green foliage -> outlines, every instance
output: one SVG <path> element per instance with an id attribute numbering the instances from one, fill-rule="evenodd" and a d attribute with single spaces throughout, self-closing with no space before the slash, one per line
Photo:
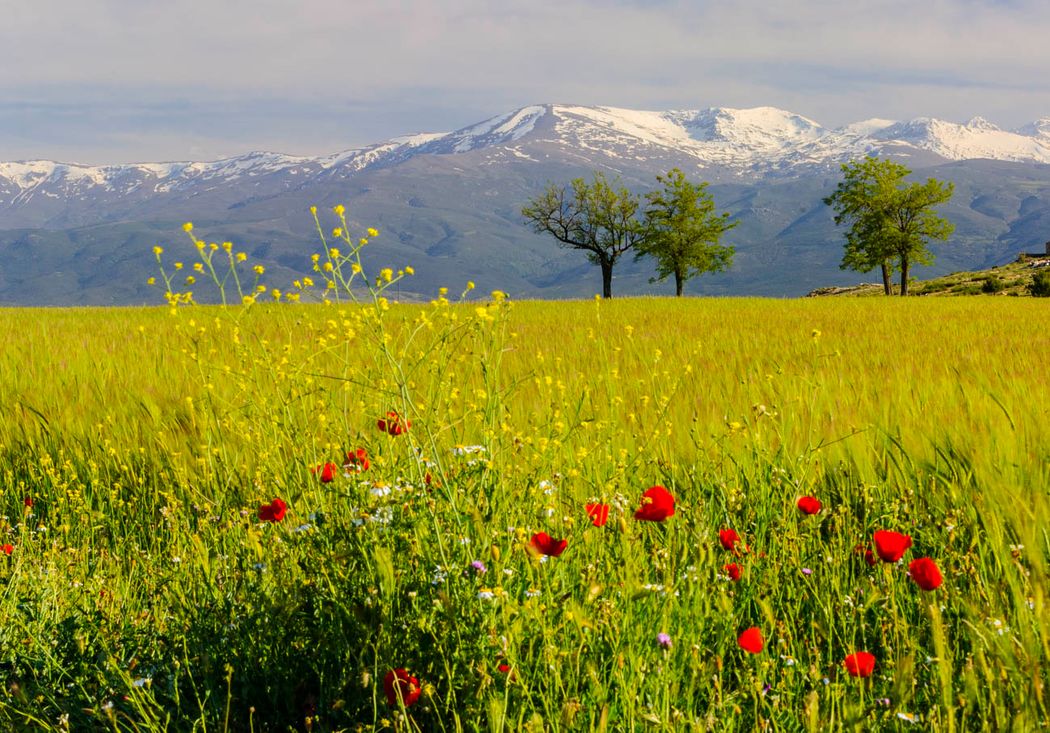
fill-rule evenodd
<path id="1" fill-rule="evenodd" d="M 676 295 L 681 295 L 685 281 L 705 272 L 719 272 L 731 267 L 734 248 L 718 244 L 722 235 L 738 223 L 730 220 L 728 212 L 716 213 L 714 201 L 708 192 L 706 183 L 694 184 L 689 182 L 681 170 L 675 167 L 665 175 L 657 176 L 657 180 L 664 188 L 646 193 L 647 207 L 645 214 L 647 228 L 645 237 L 637 247 L 637 257 L 650 256 L 656 260 L 657 270 L 655 281 L 661 281 L 673 275 L 676 283 Z"/>
<path id="2" fill-rule="evenodd" d="M 568 188 L 551 183 L 522 209 L 522 215 L 535 232 L 552 236 L 561 246 L 585 251 L 592 263 L 601 265 L 603 277 L 603 297 L 611 297 L 612 268 L 621 256 L 635 248 L 642 240 L 645 234 L 643 224 L 637 217 L 641 200 L 618 181 L 609 182 L 601 172 L 596 172 L 589 184 L 584 178 L 573 179 Z"/>
<path id="3" fill-rule="evenodd" d="M 1035 297 L 1050 297 L 1050 270 L 1045 269 L 1033 275 L 1032 280 L 1028 287 L 1029 293 Z"/>
<path id="4" fill-rule="evenodd" d="M 981 292 L 988 294 L 994 294 L 1002 292 L 1006 288 L 1006 284 L 1001 278 L 996 275 L 989 275 L 984 281 L 981 287 Z"/>
<path id="5" fill-rule="evenodd" d="M 907 183 L 903 180 L 912 172 L 900 163 L 868 156 L 863 161 L 851 161 L 841 166 L 843 177 L 834 193 L 823 200 L 836 211 L 835 224 L 849 224 L 846 247 L 841 268 L 867 272 L 877 267 L 883 268 L 888 290 L 888 275 L 893 269 L 900 270 L 901 295 L 908 295 L 909 268 L 913 264 L 931 264 L 933 257 L 926 245 L 931 240 L 946 240 L 954 230 L 954 226 L 933 211 L 934 207 L 949 201 L 955 185 L 930 178 L 924 183 Z"/>

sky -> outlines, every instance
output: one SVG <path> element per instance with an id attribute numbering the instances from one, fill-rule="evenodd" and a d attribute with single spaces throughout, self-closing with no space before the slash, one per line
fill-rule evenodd
<path id="1" fill-rule="evenodd" d="M 777 106 L 832 127 L 872 117 L 900 119 L 928 116 L 962 122 L 978 114 L 1009 130 L 1050 114 L 1050 2 L 1039 0 L 346 0 L 0 0 L 0 160 L 48 159 L 95 164 L 171 160 L 207 160 L 258 150 L 315 156 L 412 133 L 454 130 L 525 105 L 549 102 L 648 109 Z"/>

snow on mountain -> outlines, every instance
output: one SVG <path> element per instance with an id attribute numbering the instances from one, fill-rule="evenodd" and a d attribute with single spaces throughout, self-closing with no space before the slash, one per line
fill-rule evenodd
<path id="1" fill-rule="evenodd" d="M 796 114 L 770 107 L 760 107 L 748 109 L 712 108 L 699 112 L 691 111 L 666 113 L 669 117 L 685 127 L 693 139 L 703 142 L 722 142 L 756 150 L 773 151 L 819 139 L 826 133 L 825 129 L 814 121 Z"/>
<path id="2" fill-rule="evenodd" d="M 439 153 L 463 153 L 482 148 L 507 144 L 521 139 L 533 130 L 538 120 L 547 114 L 549 107 L 545 105 L 526 107 L 488 119 L 475 125 L 438 137 L 426 146 L 426 152 Z"/>
<path id="3" fill-rule="evenodd" d="M 1050 118 L 1042 118 L 1023 126 L 1015 131 L 1017 134 L 1037 138 L 1042 138 L 1044 142 L 1050 142 Z"/>
<path id="4" fill-rule="evenodd" d="M 864 137 L 871 136 L 887 128 L 897 124 L 898 121 L 878 118 L 873 118 L 846 125 L 834 131 L 841 134 L 859 137 Z"/>
<path id="5" fill-rule="evenodd" d="M 578 159 L 600 159 L 660 163 L 692 160 L 698 168 L 719 167 L 745 176 L 791 175 L 808 166 L 830 164 L 885 150 L 900 155 L 923 151 L 925 160 L 960 160 L 981 158 L 1050 164 L 1050 118 L 1043 118 L 1010 133 L 979 117 L 962 124 L 924 117 L 902 122 L 873 118 L 830 130 L 808 118 L 775 108 L 642 111 L 614 107 L 549 104 L 523 107 L 450 133 L 429 133 L 396 138 L 378 144 L 313 158 L 258 152 L 207 162 L 181 162 L 96 166 L 39 161 L 0 163 L 0 205 L 19 205 L 39 194 L 53 199 L 85 197 L 99 191 L 111 198 L 130 195 L 149 196 L 226 185 L 250 184 L 257 194 L 303 185 L 316 177 L 346 177 L 370 167 L 394 165 L 416 155 L 459 155 L 473 152 L 533 161 L 537 145 L 548 156 L 551 144 Z"/>
<path id="6" fill-rule="evenodd" d="M 890 142 L 904 142 L 920 149 L 933 152 L 950 160 L 984 159 L 1046 163 L 1050 163 L 1050 139 L 1004 131 L 981 117 L 975 117 L 964 125 L 931 118 L 918 118 L 910 121 L 897 123 L 874 133 L 872 137 L 879 141 Z"/>

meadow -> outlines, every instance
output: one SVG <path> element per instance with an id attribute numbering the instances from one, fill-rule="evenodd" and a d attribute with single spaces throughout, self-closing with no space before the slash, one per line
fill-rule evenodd
<path id="1" fill-rule="evenodd" d="M 585 302 L 511 302 L 502 294 L 437 294 L 430 305 L 392 305 L 384 294 L 411 271 L 383 271 L 366 282 L 357 256 L 337 254 L 333 274 L 346 264 L 349 302 L 190 306 L 125 309 L 0 310 L 5 346 L 0 355 L 0 483 L 4 511 L 0 581 L 0 727 L 6 730 L 399 731 L 1045 729 L 1050 623 L 1046 620 L 1050 466 L 1050 337 L 1044 304 L 1034 299 L 631 299 Z"/>

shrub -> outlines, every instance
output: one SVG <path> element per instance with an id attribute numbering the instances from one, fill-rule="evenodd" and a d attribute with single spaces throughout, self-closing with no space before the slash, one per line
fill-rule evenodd
<path id="1" fill-rule="evenodd" d="M 993 294 L 1001 292 L 1005 289 L 1006 286 L 1002 279 L 995 275 L 991 275 L 984 279 L 981 289 L 981 291 L 986 294 Z"/>
<path id="2" fill-rule="evenodd" d="M 1050 297 L 1050 270 L 1044 270 L 1034 275 L 1031 282 L 1028 287 L 1029 293 L 1034 297 Z"/>

